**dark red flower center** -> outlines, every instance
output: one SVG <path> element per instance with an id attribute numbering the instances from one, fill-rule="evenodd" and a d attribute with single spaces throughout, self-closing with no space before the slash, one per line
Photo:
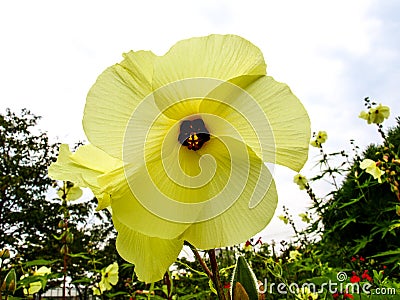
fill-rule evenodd
<path id="1" fill-rule="evenodd" d="M 190 121 L 189 119 L 181 122 L 180 128 L 180 132 L 178 137 L 178 141 L 184 146 L 186 146 L 190 150 L 197 151 L 202 147 L 204 143 L 210 140 L 210 136 L 209 132 L 205 126 L 204 122 L 201 118 Z"/>

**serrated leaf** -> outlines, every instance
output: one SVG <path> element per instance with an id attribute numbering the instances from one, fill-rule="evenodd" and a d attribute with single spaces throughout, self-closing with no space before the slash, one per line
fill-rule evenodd
<path id="1" fill-rule="evenodd" d="M 233 273 L 232 286 L 232 295 L 238 294 L 239 295 L 243 295 L 242 291 L 236 291 L 237 288 L 243 288 L 246 293 L 248 298 L 244 298 L 243 299 L 256 300 L 258 299 L 257 281 L 255 275 L 246 261 L 244 257 L 239 256 Z M 241 285 L 237 285 L 238 282 Z M 234 300 L 236 299 L 234 295 Z M 238 298 L 239 300 L 243 298 Z"/>

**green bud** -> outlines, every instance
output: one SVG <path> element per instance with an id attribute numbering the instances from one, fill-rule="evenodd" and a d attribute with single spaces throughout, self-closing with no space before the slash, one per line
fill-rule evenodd
<path id="1" fill-rule="evenodd" d="M 5 278 L 1 287 L 2 292 L 3 291 L 10 292 L 14 293 L 16 289 L 16 284 L 17 280 L 16 277 L 16 273 L 14 269 L 11 269 L 7 274 Z"/>
<path id="2" fill-rule="evenodd" d="M 8 249 L 2 249 L 0 252 L 0 258 L 2 259 L 6 259 L 10 258 L 10 253 Z"/>
<path id="3" fill-rule="evenodd" d="M 65 223 L 64 220 L 60 220 L 58 224 L 58 228 L 62 229 L 63 228 L 65 227 Z"/>
<path id="4" fill-rule="evenodd" d="M 251 268 L 243 256 L 239 256 L 237 260 L 235 268 L 233 272 L 232 285 L 231 283 L 232 288 L 231 292 L 235 299 L 258 299 L 258 292 L 257 288 L 258 286 L 256 278 Z"/>
<path id="5" fill-rule="evenodd" d="M 69 247 L 65 244 L 63 245 L 62 246 L 60 250 L 60 254 L 63 255 L 68 254 L 69 252 Z"/>
<path id="6" fill-rule="evenodd" d="M 66 243 L 71 244 L 72 244 L 74 238 L 72 233 L 70 232 L 68 232 L 66 236 Z"/>

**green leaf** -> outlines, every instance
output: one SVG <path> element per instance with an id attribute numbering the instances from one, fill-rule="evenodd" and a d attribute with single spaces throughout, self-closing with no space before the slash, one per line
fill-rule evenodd
<path id="1" fill-rule="evenodd" d="M 209 279 L 208 283 L 209 285 L 210 290 L 216 295 L 218 294 L 216 289 L 214 287 L 212 279 Z"/>
<path id="2" fill-rule="evenodd" d="M 385 256 L 394 255 L 400 255 L 400 249 L 396 249 L 398 250 L 393 250 L 382 252 L 378 254 L 371 256 L 370 257 L 372 258 Z"/>
<path id="3" fill-rule="evenodd" d="M 25 263 L 25 266 L 29 267 L 30 266 L 47 265 L 51 265 L 58 261 L 58 259 L 56 260 L 50 260 L 38 259 L 40 260 L 35 260 L 29 261 Z"/>
<path id="4" fill-rule="evenodd" d="M 317 276 L 319 277 L 315 277 L 308 279 L 308 281 L 313 283 L 317 285 L 322 285 L 322 284 L 327 282 L 331 279 L 329 277 L 325 276 Z"/>
<path id="5" fill-rule="evenodd" d="M 113 299 L 117 297 L 117 296 L 121 296 L 130 295 L 126 292 L 119 291 L 119 292 L 112 293 L 108 293 L 105 295 L 109 298 Z"/>
<path id="6" fill-rule="evenodd" d="M 199 271 L 193 268 L 187 264 L 182 262 L 178 260 L 178 261 L 175 262 L 177 263 L 184 266 L 184 267 L 193 272 L 201 276 L 203 276 L 208 277 L 206 273 L 201 271 Z"/>
<path id="7" fill-rule="evenodd" d="M 207 291 L 204 291 L 194 294 L 182 296 L 179 297 L 179 300 L 185 300 L 202 299 L 208 299 L 205 297 L 209 295 L 209 292 Z"/>
<path id="8" fill-rule="evenodd" d="M 338 209 L 341 209 L 345 207 L 353 204 L 356 203 L 362 199 L 362 197 L 357 197 L 359 198 L 353 199 L 350 201 L 338 207 Z"/>
<path id="9" fill-rule="evenodd" d="M 72 253 L 67 254 L 71 257 L 77 257 L 85 259 L 90 260 L 91 258 L 87 256 L 82 253 L 78 253 L 74 254 Z"/>
<path id="10" fill-rule="evenodd" d="M 74 280 L 71 282 L 72 284 L 85 283 L 91 283 L 92 281 L 92 279 L 85 277 L 80 279 Z"/>
<path id="11" fill-rule="evenodd" d="M 232 282 L 232 295 L 239 295 L 243 298 L 240 299 L 258 300 L 257 280 L 253 272 L 243 256 L 239 256 L 234 270 Z M 245 295 L 241 289 L 242 287 L 246 293 L 249 298 L 245 298 Z M 238 282 L 241 285 L 237 285 Z M 235 300 L 237 299 L 234 297 Z"/>

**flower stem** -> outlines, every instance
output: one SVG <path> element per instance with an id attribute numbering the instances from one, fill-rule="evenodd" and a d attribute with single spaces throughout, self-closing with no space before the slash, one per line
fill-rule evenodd
<path id="1" fill-rule="evenodd" d="M 222 284 L 220 279 L 218 265 L 216 258 L 215 249 L 212 249 L 208 251 L 209 259 L 210 257 L 211 268 L 213 276 L 212 278 L 216 291 L 217 289 L 218 298 L 221 300 L 226 300 L 226 296 L 223 290 Z"/>
<path id="2" fill-rule="evenodd" d="M 198 251 L 193 245 L 186 241 L 185 240 L 185 244 L 189 246 L 194 254 L 197 260 L 200 264 L 203 269 L 209 278 L 211 279 L 213 278 L 213 274 L 212 273 L 202 258 Z"/>
<path id="3" fill-rule="evenodd" d="M 218 299 L 221 300 L 228 300 L 224 292 L 221 281 L 220 279 L 218 266 L 215 253 L 215 249 L 212 249 L 208 251 L 208 253 L 211 265 L 211 270 L 210 270 L 198 251 L 193 245 L 186 241 L 185 240 L 185 245 L 189 246 L 194 254 L 196 258 L 209 278 L 212 280 L 218 295 Z"/>

